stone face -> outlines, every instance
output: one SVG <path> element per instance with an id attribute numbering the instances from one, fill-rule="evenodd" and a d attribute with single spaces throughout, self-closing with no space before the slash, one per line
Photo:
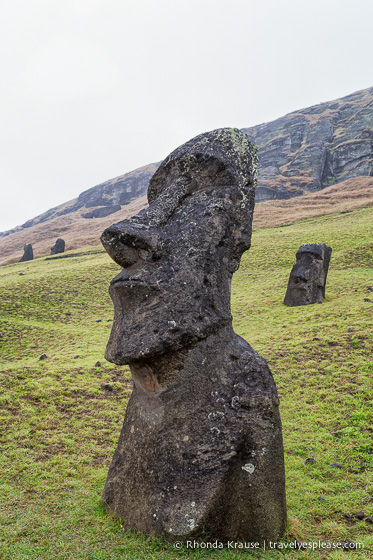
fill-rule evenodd
<path id="1" fill-rule="evenodd" d="M 21 262 L 33 260 L 33 251 L 32 246 L 31 244 L 28 244 L 24 245 L 24 253 L 22 257 L 19 262 Z"/>
<path id="2" fill-rule="evenodd" d="M 63 253 L 65 250 L 65 242 L 62 238 L 58 238 L 56 241 L 55 245 L 51 248 L 51 250 L 50 254 L 53 255 Z"/>
<path id="3" fill-rule="evenodd" d="M 302 245 L 296 253 L 296 261 L 290 274 L 288 285 L 284 301 L 284 304 L 290 306 L 297 306 L 318 303 L 322 303 L 325 296 L 325 288 L 327 276 L 332 250 L 330 247 L 322 243 L 311 243 Z"/>
<path id="4" fill-rule="evenodd" d="M 104 489 L 103 500 L 106 507 L 122 519 L 127 527 L 174 540 L 201 538 L 207 534 L 212 538 L 258 541 L 279 539 L 284 533 L 286 518 L 283 448 L 278 396 L 272 375 L 264 359 L 233 331 L 230 307 L 231 274 L 238 268 L 242 253 L 250 247 L 257 161 L 256 150 L 244 134 L 235 129 L 221 129 L 199 136 L 183 145 L 166 158 L 152 178 L 148 191 L 149 207 L 130 219 L 112 226 L 103 233 L 102 242 L 108 253 L 123 269 L 111 283 L 110 294 L 114 303 L 114 322 L 105 357 L 116 364 L 129 364 L 134 383 L 123 426 Z"/>

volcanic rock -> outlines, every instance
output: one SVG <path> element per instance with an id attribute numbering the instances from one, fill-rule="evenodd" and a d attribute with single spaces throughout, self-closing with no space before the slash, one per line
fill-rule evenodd
<path id="1" fill-rule="evenodd" d="M 102 385 L 101 383 L 101 388 L 109 391 L 113 391 L 113 386 L 111 384 L 107 383 L 103 383 Z"/>
<path id="2" fill-rule="evenodd" d="M 325 297 L 325 289 L 326 281 L 332 249 L 328 246 L 322 243 L 309 243 L 301 246 L 296 254 L 296 262 L 291 271 L 286 294 L 284 300 L 284 304 L 290 306 L 297 306 L 317 303 L 321 303 Z"/>
<path id="3" fill-rule="evenodd" d="M 63 253 L 65 250 L 65 242 L 62 238 L 58 238 L 56 241 L 55 245 L 51 248 L 50 254 L 53 255 Z"/>
<path id="4" fill-rule="evenodd" d="M 96 208 L 90 212 L 83 214 L 82 213 L 82 217 L 87 219 L 98 218 L 102 218 L 107 216 L 120 210 L 121 209 L 121 205 L 119 204 L 117 205 L 113 205 Z"/>
<path id="5" fill-rule="evenodd" d="M 133 217 L 108 228 L 102 235 L 102 243 L 109 254 L 123 269 L 111 283 L 110 292 L 114 305 L 114 322 L 106 353 L 106 359 L 119 365 L 129 364 L 134 384 L 119 441 L 109 471 L 103 494 L 104 506 L 121 518 L 127 527 L 175 541 L 204 537 L 255 542 L 280 539 L 285 530 L 286 514 L 283 447 L 278 395 L 272 375 L 264 359 L 233 331 L 230 304 L 231 277 L 239 266 L 242 253 L 250 247 L 257 161 L 256 149 L 238 129 L 220 129 L 196 137 L 176 150 L 165 159 L 151 179 L 148 191 L 149 207 Z"/>

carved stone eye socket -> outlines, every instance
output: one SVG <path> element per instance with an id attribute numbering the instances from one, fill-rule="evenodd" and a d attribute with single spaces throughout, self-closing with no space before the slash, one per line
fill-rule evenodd
<path id="1" fill-rule="evenodd" d="M 318 254 L 310 252 L 301 252 L 296 254 L 296 259 L 299 263 L 300 259 L 302 259 L 312 261 L 322 262 L 323 260 L 322 256 Z"/>

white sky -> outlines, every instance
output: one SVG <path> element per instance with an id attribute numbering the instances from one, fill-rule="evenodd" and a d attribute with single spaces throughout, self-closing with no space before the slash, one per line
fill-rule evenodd
<path id="1" fill-rule="evenodd" d="M 272 120 L 294 110 L 337 98 L 373 85 L 372 44 L 373 1 L 366 0 L 168 0 L 1 0 L 0 43 L 1 80 L 0 95 L 0 231 L 4 231 L 78 195 L 82 191 L 110 178 L 163 158 L 179 145 L 199 133 L 223 126 L 246 127 Z"/>

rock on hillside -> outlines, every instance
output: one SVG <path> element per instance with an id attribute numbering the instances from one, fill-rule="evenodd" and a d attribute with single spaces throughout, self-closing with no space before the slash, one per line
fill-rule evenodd
<path id="1" fill-rule="evenodd" d="M 286 198 L 302 194 L 306 191 L 316 191 L 354 177 L 373 175 L 373 88 L 368 88 L 334 101 L 321 104 L 294 112 L 274 121 L 243 130 L 259 148 L 259 180 L 256 201 Z"/>

